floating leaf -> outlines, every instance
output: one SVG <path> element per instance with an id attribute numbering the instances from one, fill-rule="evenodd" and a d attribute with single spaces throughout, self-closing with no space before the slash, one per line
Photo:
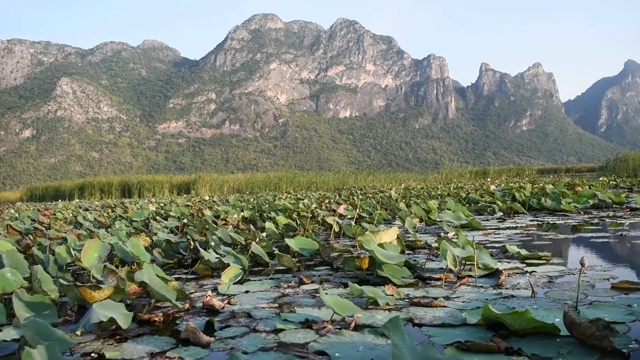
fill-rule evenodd
<path id="1" fill-rule="evenodd" d="M 367 333 L 356 332 L 347 330 L 339 330 L 317 339 L 309 344 L 307 347 L 310 352 L 317 352 L 322 351 L 330 355 L 331 359 L 370 360 L 382 360 L 397 359 L 392 356 L 392 351 L 387 338 Z"/>
<path id="2" fill-rule="evenodd" d="M 320 248 L 317 242 L 311 239 L 305 237 L 299 236 L 294 237 L 296 238 L 285 238 L 285 241 L 290 248 L 295 251 L 307 257 L 312 255 Z"/>
<path id="3" fill-rule="evenodd" d="M 580 315 L 590 319 L 601 318 L 609 322 L 616 323 L 629 323 L 638 320 L 632 308 L 625 306 L 603 303 L 593 303 L 586 307 L 580 309 Z"/>
<path id="4" fill-rule="evenodd" d="M 410 330 L 404 326 L 403 322 L 398 315 L 392 318 L 383 325 L 382 329 L 387 336 L 392 340 L 392 354 L 387 359 L 401 360 L 424 359 L 441 359 L 442 357 L 438 353 L 435 347 L 429 343 L 418 344 L 414 336 Z"/>
<path id="5" fill-rule="evenodd" d="M 104 347 L 102 352 L 107 359 L 129 359 L 148 358 L 150 354 L 166 351 L 176 346 L 176 341 L 172 338 L 164 336 L 149 335 L 145 335 L 137 338 L 130 339 L 126 342 L 115 345 L 108 345 Z"/>
<path id="6" fill-rule="evenodd" d="M 110 299 L 106 299 L 92 304 L 92 305 L 79 322 L 76 329 L 76 333 L 80 333 L 81 331 L 86 329 L 88 325 L 94 324 L 98 322 L 106 321 L 112 318 L 115 320 L 122 329 L 126 329 L 130 326 L 133 316 L 133 314 L 127 310 L 124 304 L 116 302 Z"/>
<path id="7" fill-rule="evenodd" d="M 401 230 L 395 226 L 388 229 L 382 230 L 369 231 L 362 236 L 357 239 L 361 242 L 369 239 L 373 240 L 376 244 L 389 243 L 397 244 L 397 237 Z"/>
<path id="8" fill-rule="evenodd" d="M 291 344 L 306 344 L 313 341 L 320 336 L 314 331 L 310 329 L 294 329 L 292 330 L 287 330 L 278 334 L 279 340 L 284 343 Z"/>

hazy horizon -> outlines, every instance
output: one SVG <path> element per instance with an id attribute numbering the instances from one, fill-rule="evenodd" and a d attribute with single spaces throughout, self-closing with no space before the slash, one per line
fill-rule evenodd
<path id="1" fill-rule="evenodd" d="M 177 4 L 173 2 L 144 0 L 135 2 L 115 1 L 108 3 L 83 2 L 78 0 L 56 3 L 39 0 L 28 0 L 3 5 L 5 18 L 0 24 L 0 39 L 20 38 L 31 40 L 45 40 L 89 49 L 105 41 L 122 41 L 136 46 L 145 39 L 159 40 L 176 49 L 186 58 L 199 59 L 221 42 L 232 27 L 259 13 L 273 13 L 285 21 L 304 20 L 317 23 L 327 29 L 336 19 L 343 17 L 355 20 L 374 33 L 394 37 L 402 48 L 415 58 L 422 58 L 434 53 L 447 59 L 451 77 L 466 86 L 476 80 L 480 63 L 486 62 L 496 69 L 513 75 L 524 70 L 535 62 L 540 62 L 546 71 L 554 73 L 563 101 L 580 94 L 600 78 L 617 74 L 627 59 L 640 60 L 640 50 L 637 46 L 640 35 L 635 28 L 635 14 L 640 13 L 640 4 L 629 0 L 617 2 L 615 7 L 596 1 L 538 2 L 535 7 L 503 0 L 468 3 L 460 0 L 442 2 L 410 0 L 384 1 L 342 1 L 330 0 L 321 2 L 284 0 L 259 1 L 255 0 L 238 1 L 221 6 L 213 2 L 195 0 Z"/>

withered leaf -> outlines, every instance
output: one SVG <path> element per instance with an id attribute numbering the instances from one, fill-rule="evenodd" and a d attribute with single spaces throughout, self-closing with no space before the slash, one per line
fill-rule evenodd
<path id="1" fill-rule="evenodd" d="M 454 288 L 455 289 L 459 287 L 468 283 L 469 283 L 470 279 L 469 277 L 465 277 L 461 279 L 454 285 L 453 289 Z"/>
<path id="2" fill-rule="evenodd" d="M 302 275 L 301 274 L 298 278 L 298 281 L 299 285 L 307 285 L 312 283 L 312 279 L 306 277 Z"/>
<path id="3" fill-rule="evenodd" d="M 218 312 L 222 311 L 226 305 L 227 303 L 228 302 L 223 302 L 219 300 L 214 297 L 212 291 L 208 291 L 205 295 L 203 302 L 203 308 L 208 310 L 212 310 Z"/>
<path id="4" fill-rule="evenodd" d="M 574 311 L 566 307 L 563 313 L 563 323 L 571 335 L 580 343 L 591 348 L 607 351 L 623 352 L 615 347 L 615 338 L 618 336 L 619 332 L 609 324 L 606 320 L 599 318 L 588 320 L 580 319 Z"/>
<path id="5" fill-rule="evenodd" d="M 499 273 L 498 284 L 497 282 L 497 287 L 501 287 L 505 286 L 506 274 L 506 273 L 504 270 L 500 269 Z"/>
<path id="6" fill-rule="evenodd" d="M 206 335 L 194 325 L 190 322 L 188 322 L 185 327 L 185 328 L 181 333 L 180 338 L 190 341 L 193 344 L 202 347 L 208 347 L 212 343 L 214 339 Z"/>
<path id="7" fill-rule="evenodd" d="M 419 298 L 414 298 L 410 300 L 410 305 L 414 306 L 423 307 L 444 307 L 446 306 L 443 301 L 442 301 L 438 299 L 434 299 L 423 297 L 417 297 Z"/>
<path id="8" fill-rule="evenodd" d="M 456 341 L 453 345 L 458 348 L 465 351 L 481 353 L 502 353 L 499 347 L 495 343 L 489 342 L 467 341 Z"/>

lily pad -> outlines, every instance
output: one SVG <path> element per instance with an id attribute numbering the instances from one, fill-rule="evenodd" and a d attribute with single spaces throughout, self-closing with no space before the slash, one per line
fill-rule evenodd
<path id="1" fill-rule="evenodd" d="M 316 340 L 310 343 L 307 347 L 310 352 L 323 352 L 329 355 L 330 359 L 371 360 L 385 360 L 392 359 L 392 350 L 390 340 L 384 337 L 362 332 L 357 332 L 346 330 L 339 330 Z"/>
<path id="2" fill-rule="evenodd" d="M 291 330 L 286 330 L 277 335 L 282 343 L 296 344 L 305 344 L 313 341 L 320 336 L 314 331 L 310 329 L 293 329 Z"/>
<path id="3" fill-rule="evenodd" d="M 436 308 L 416 307 L 412 306 L 402 310 L 411 316 L 414 323 L 419 325 L 432 326 L 448 326 L 461 325 L 467 323 L 467 321 L 460 310 L 443 307 Z"/>
<path id="4" fill-rule="evenodd" d="M 242 337 L 236 338 L 224 339 L 220 341 L 214 341 L 211 345 L 211 349 L 216 350 L 238 350 L 247 353 L 252 353 L 260 349 L 267 349 L 274 348 L 278 343 L 278 338 L 276 335 L 264 333 L 251 333 Z"/>
<path id="5" fill-rule="evenodd" d="M 407 320 L 411 318 L 410 314 L 406 312 L 394 311 L 377 310 L 365 310 L 362 317 L 358 319 L 358 325 L 374 327 L 380 327 L 384 325 L 387 321 L 395 316 L 399 316 L 403 320 Z"/>
<path id="6" fill-rule="evenodd" d="M 531 311 L 527 309 L 521 310 L 513 310 L 505 312 L 500 312 L 493 308 L 490 304 L 486 304 L 482 311 L 480 320 L 483 324 L 488 325 L 494 323 L 498 323 L 503 325 L 517 335 L 525 335 L 539 333 L 558 335 L 561 331 L 555 324 L 546 322 L 536 319 Z"/>
<path id="7" fill-rule="evenodd" d="M 246 327 L 229 327 L 215 332 L 215 335 L 216 339 L 221 339 L 234 337 L 246 334 L 246 333 L 250 332 L 250 329 Z"/>
<path id="8" fill-rule="evenodd" d="M 586 307 L 580 309 L 580 313 L 581 317 L 585 317 L 590 319 L 601 318 L 609 322 L 622 323 L 628 323 L 637 320 L 637 318 L 632 308 L 625 306 L 603 303 L 593 303 Z"/>
<path id="9" fill-rule="evenodd" d="M 211 351 L 210 350 L 195 346 L 189 346 L 185 347 L 181 347 L 171 350 L 166 353 L 167 356 L 172 357 L 178 358 L 182 360 L 195 360 L 203 358 L 209 355 Z"/>
<path id="10" fill-rule="evenodd" d="M 463 325 L 465 326 L 443 327 L 438 327 L 424 326 L 420 328 L 420 331 L 427 336 L 430 341 L 436 344 L 445 345 L 451 344 L 457 341 L 489 341 L 493 333 L 492 331 L 480 326 L 475 326 Z"/>
<path id="11" fill-rule="evenodd" d="M 134 338 L 124 343 L 113 345 L 109 345 L 104 348 L 103 353 L 107 359 L 134 359 L 146 357 L 153 353 L 165 351 L 170 349 L 176 346 L 176 341 L 172 338 L 164 336 L 149 335 L 145 335 L 140 337 Z"/>

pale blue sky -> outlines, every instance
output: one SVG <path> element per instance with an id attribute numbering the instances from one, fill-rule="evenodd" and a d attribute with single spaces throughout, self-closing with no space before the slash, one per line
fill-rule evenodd
<path id="1" fill-rule="evenodd" d="M 256 13 L 275 13 L 286 21 L 299 19 L 313 21 L 327 28 L 340 16 L 356 20 L 373 32 L 393 36 L 404 50 L 417 59 L 432 53 L 446 57 L 452 77 L 465 85 L 475 81 L 481 61 L 486 62 L 496 69 L 515 74 L 537 61 L 556 76 L 561 95 L 564 100 L 578 95 L 599 78 L 616 74 L 628 58 L 640 61 L 640 28 L 636 25 L 640 17 L 640 1 L 636 0 L 544 0 L 532 1 L 510 0 L 442 0 L 438 1 L 416 0 L 370 1 L 340 0 L 240 0 L 218 1 L 113 0 L 107 1 L 75 0 L 4 0 L 0 6 L 0 39 L 17 38 L 52 41 L 88 48 L 109 40 L 123 41 L 136 45 L 146 38 L 158 39 L 179 50 L 184 56 L 194 59 L 200 58 L 217 45 L 231 28 Z"/>

